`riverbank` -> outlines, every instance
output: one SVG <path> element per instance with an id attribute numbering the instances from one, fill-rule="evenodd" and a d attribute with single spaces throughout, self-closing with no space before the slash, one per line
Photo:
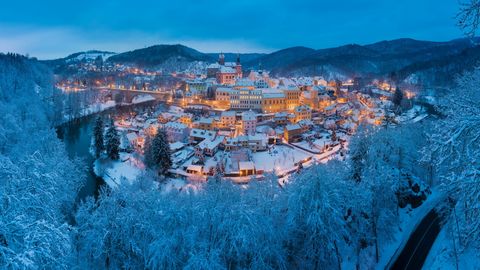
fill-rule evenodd
<path id="1" fill-rule="evenodd" d="M 86 169 L 86 179 L 83 186 L 78 193 L 76 201 L 79 202 L 90 196 L 97 198 L 100 192 L 101 188 L 105 185 L 105 181 L 101 177 L 97 176 L 93 170 L 93 166 L 95 159 L 90 152 L 91 140 L 96 116 L 100 114 L 106 116 L 112 114 L 128 114 L 136 110 L 146 110 L 160 103 L 160 101 L 152 100 L 145 100 L 138 103 L 116 105 L 116 106 L 107 108 L 105 107 L 101 110 L 66 122 L 56 127 L 57 136 L 64 144 L 68 155 L 71 160 L 77 158 L 82 160 Z"/>
<path id="2" fill-rule="evenodd" d="M 141 95 L 134 98 L 131 103 L 127 103 L 123 102 L 118 104 L 113 100 L 111 100 L 104 102 L 92 104 L 89 105 L 85 108 L 80 109 L 80 113 L 72 118 L 66 113 L 64 114 L 64 118 L 62 122 L 58 126 L 64 125 L 70 122 L 78 121 L 79 119 L 100 113 L 117 108 L 133 106 L 138 105 L 144 103 L 155 103 L 156 99 L 154 97 L 147 95 Z"/>

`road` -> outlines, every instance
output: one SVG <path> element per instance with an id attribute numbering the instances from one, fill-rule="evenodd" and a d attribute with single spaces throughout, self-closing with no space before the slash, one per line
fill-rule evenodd
<path id="1" fill-rule="evenodd" d="M 421 269 L 440 231 L 442 216 L 438 214 L 437 209 L 432 209 L 423 219 L 412 234 L 401 252 L 390 267 L 390 269 L 394 270 Z"/>

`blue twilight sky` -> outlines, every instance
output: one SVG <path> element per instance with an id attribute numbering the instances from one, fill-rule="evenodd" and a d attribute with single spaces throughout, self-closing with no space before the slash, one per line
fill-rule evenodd
<path id="1" fill-rule="evenodd" d="M 287 47 L 300 45 L 318 49 L 352 43 L 363 44 L 404 37 L 426 40 L 443 41 L 461 37 L 462 33 L 456 26 L 455 16 L 459 6 L 459 0 L 239 0 L 138 0 L 134 1 L 120 0 L 85 0 L 79 1 L 57 0 L 4 0 L 0 5 L 0 52 L 10 52 L 27 53 L 41 59 L 61 57 L 74 52 L 92 49 L 98 49 L 119 52 L 157 44 L 181 43 L 204 52 L 269 52 Z"/>

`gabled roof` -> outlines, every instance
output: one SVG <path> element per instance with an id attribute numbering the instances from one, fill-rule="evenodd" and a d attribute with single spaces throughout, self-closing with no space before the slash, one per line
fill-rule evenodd
<path id="1" fill-rule="evenodd" d="M 289 131 L 301 129 L 301 126 L 297 124 L 289 124 L 285 126 L 285 128 L 288 132 Z"/>
<path id="2" fill-rule="evenodd" d="M 190 135 L 191 137 L 204 138 L 204 139 L 209 138 L 211 139 L 215 137 L 216 136 L 216 132 L 214 131 L 205 130 L 201 129 L 193 129 L 190 131 Z"/>

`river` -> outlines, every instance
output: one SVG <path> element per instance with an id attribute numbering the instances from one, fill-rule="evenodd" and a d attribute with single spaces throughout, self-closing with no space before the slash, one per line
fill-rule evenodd
<path id="1" fill-rule="evenodd" d="M 103 179 L 95 175 L 93 171 L 93 164 L 95 159 L 89 151 L 95 120 L 98 115 L 109 117 L 115 115 L 119 115 L 142 112 L 152 109 L 159 104 L 157 103 L 159 102 L 153 101 L 134 105 L 111 108 L 103 112 L 81 118 L 57 127 L 57 136 L 64 142 L 69 158 L 71 159 L 78 157 L 82 159 L 88 167 L 88 171 L 86 181 L 77 196 L 76 202 L 79 202 L 90 196 L 97 198 L 101 188 L 105 183 Z"/>

